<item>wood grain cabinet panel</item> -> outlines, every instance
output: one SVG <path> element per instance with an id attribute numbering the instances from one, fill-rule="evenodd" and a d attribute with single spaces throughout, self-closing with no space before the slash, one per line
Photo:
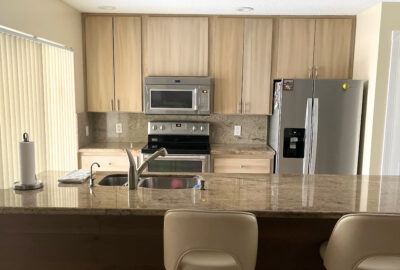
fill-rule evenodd
<path id="1" fill-rule="evenodd" d="M 217 18 L 213 21 L 212 32 L 212 54 L 210 59 L 211 63 L 212 76 L 214 79 L 214 113 L 227 114 L 236 114 L 241 113 L 242 72 L 243 64 L 243 41 L 244 19 L 240 18 Z"/>
<path id="2" fill-rule="evenodd" d="M 270 173 L 272 169 L 271 166 L 271 159 L 261 158 L 243 158 L 237 157 L 239 158 L 221 157 L 215 157 L 213 160 L 214 173 Z"/>
<path id="3" fill-rule="evenodd" d="M 100 167 L 95 167 L 96 171 L 114 171 L 127 172 L 129 167 L 129 163 L 127 155 L 122 153 L 97 153 L 96 154 L 90 153 L 80 153 L 79 162 L 79 168 L 85 169 L 89 170 L 92 163 L 96 162 L 100 164 Z M 139 158 L 136 154 L 132 152 L 134 158 L 137 165 L 139 165 Z"/>
<path id="4" fill-rule="evenodd" d="M 242 101 L 242 112 L 245 114 L 269 114 L 271 109 L 271 68 L 273 20 L 271 19 L 247 19 L 246 17 L 244 27 L 244 44 L 243 67 L 243 78 Z"/>
<path id="5" fill-rule="evenodd" d="M 145 33 L 146 37 L 145 46 L 145 72 L 144 76 L 208 76 L 208 17 L 154 17 L 146 18 Z"/>
<path id="6" fill-rule="evenodd" d="M 285 18 L 279 20 L 279 46 L 278 51 L 277 74 L 277 78 L 311 78 L 312 76 L 314 43 L 315 25 L 315 19 L 295 19 Z"/>
<path id="7" fill-rule="evenodd" d="M 314 77 L 322 79 L 351 79 L 352 48 L 353 40 L 353 19 L 317 19 L 316 22 L 315 50 L 314 55 L 314 62 L 315 72 Z"/>
<path id="8" fill-rule="evenodd" d="M 115 88 L 116 111 L 129 112 L 142 112 L 142 87 L 141 64 L 141 17 L 114 17 L 114 44 Z"/>
<path id="9" fill-rule="evenodd" d="M 87 16 L 85 20 L 85 32 L 86 54 L 86 69 L 87 91 L 87 110 L 90 112 L 104 112 L 111 111 L 111 102 L 113 102 L 114 96 L 114 82 L 113 59 L 113 21 L 112 17 L 104 16 Z"/>

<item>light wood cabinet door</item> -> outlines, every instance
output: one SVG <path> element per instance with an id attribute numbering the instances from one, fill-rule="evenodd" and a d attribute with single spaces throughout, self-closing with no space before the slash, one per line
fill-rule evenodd
<path id="1" fill-rule="evenodd" d="M 278 50 L 277 73 L 277 78 L 311 78 L 312 76 L 314 43 L 315 25 L 315 19 L 293 19 L 285 18 L 279 20 L 279 41 Z"/>
<path id="2" fill-rule="evenodd" d="M 271 173 L 271 160 L 262 158 L 253 158 L 249 159 L 245 158 L 235 158 L 215 157 L 213 160 L 214 173 L 248 173 L 252 174 L 259 173 Z"/>
<path id="3" fill-rule="evenodd" d="M 243 79 L 242 102 L 242 112 L 245 114 L 270 114 L 271 108 L 271 68 L 272 46 L 272 39 L 273 23 L 272 19 L 245 19 L 244 30 L 244 44 L 243 67 Z"/>
<path id="4" fill-rule="evenodd" d="M 210 59 L 211 65 L 211 73 L 214 80 L 214 113 L 227 114 L 240 114 L 241 112 L 242 75 L 243 59 L 243 41 L 244 19 L 240 18 L 216 18 L 212 23 L 212 37 L 211 46 L 212 50 Z"/>
<path id="5" fill-rule="evenodd" d="M 141 17 L 114 17 L 114 58 L 116 111 L 129 112 L 142 112 L 142 88 L 141 65 Z"/>
<path id="6" fill-rule="evenodd" d="M 315 78 L 326 79 L 351 79 L 352 48 L 353 40 L 353 19 L 317 19 L 316 22 L 315 47 L 314 52 L 314 74 Z"/>
<path id="7" fill-rule="evenodd" d="M 106 112 L 112 110 L 111 102 L 113 102 L 114 96 L 114 81 L 113 58 L 113 21 L 112 17 L 106 16 L 87 16 L 85 20 L 86 62 L 87 98 L 87 108 L 89 112 Z"/>
<path id="8" fill-rule="evenodd" d="M 148 17 L 145 21 L 145 57 L 144 61 L 145 67 L 145 76 L 208 76 L 208 17 Z"/>

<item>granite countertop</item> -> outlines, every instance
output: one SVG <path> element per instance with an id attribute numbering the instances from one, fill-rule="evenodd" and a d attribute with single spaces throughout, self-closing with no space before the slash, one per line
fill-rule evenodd
<path id="1" fill-rule="evenodd" d="M 268 157 L 273 158 L 275 154 L 274 150 L 265 144 L 211 144 L 211 154 L 216 155 L 233 155 L 237 154 L 248 155 L 262 155 Z M 80 148 L 79 152 L 105 152 L 110 151 L 114 152 L 123 150 L 127 148 L 136 151 L 140 151 L 148 142 L 136 142 L 132 143 L 126 142 L 115 142 L 113 143 L 93 143 L 86 146 Z"/>
<path id="2" fill-rule="evenodd" d="M 333 218 L 338 218 L 344 214 L 357 212 L 388 213 L 400 213 L 400 177 L 378 176 L 345 176 L 317 175 L 311 176 L 260 174 L 256 175 L 236 174 L 202 174 L 206 182 L 206 191 L 191 189 L 162 190 L 141 188 L 137 190 L 130 190 L 126 187 L 109 187 L 96 185 L 91 192 L 87 182 L 83 184 L 59 184 L 57 180 L 64 172 L 49 172 L 40 173 L 38 177 L 44 182 L 44 189 L 32 191 L 14 191 L 10 189 L 0 189 L 0 213 L 49 214 L 139 215 L 163 215 L 167 209 L 181 208 L 202 209 L 235 210 L 250 211 L 261 217 Z M 98 172 L 96 183 L 109 173 Z"/>

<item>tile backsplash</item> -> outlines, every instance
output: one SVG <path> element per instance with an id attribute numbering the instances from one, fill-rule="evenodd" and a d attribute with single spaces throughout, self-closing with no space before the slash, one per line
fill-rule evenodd
<path id="1" fill-rule="evenodd" d="M 78 116 L 80 146 L 93 142 L 147 142 L 147 126 L 149 121 L 165 120 L 176 121 L 204 121 L 210 123 L 210 143 L 225 143 L 229 144 L 234 143 L 249 144 L 266 143 L 267 139 L 267 135 L 268 117 L 257 115 L 218 115 L 214 114 L 209 116 L 149 115 L 138 113 L 118 113 L 111 112 L 107 113 L 86 113 L 86 115 Z M 242 125 L 242 132 L 241 136 L 234 136 L 234 125 Z M 90 138 L 84 137 L 86 124 L 89 124 L 90 130 Z M 122 133 L 116 134 L 116 123 L 122 123 Z"/>

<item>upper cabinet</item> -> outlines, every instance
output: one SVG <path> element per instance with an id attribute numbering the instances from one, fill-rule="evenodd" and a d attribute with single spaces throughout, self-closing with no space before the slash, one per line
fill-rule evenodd
<path id="1" fill-rule="evenodd" d="M 142 112 L 142 88 L 141 65 L 141 21 L 140 17 L 114 17 L 114 51 L 115 73 L 115 90 L 116 110 L 126 112 Z"/>
<path id="2" fill-rule="evenodd" d="M 131 17 L 93 16 L 85 16 L 86 67 L 87 93 L 87 108 L 89 112 L 107 112 L 111 111 L 142 112 L 141 53 L 141 21 L 140 17 Z"/>
<path id="3" fill-rule="evenodd" d="M 272 29 L 273 23 L 272 19 L 262 18 L 258 19 L 230 18 L 223 18 L 215 18 L 212 22 L 212 31 L 210 59 L 211 75 L 214 79 L 214 112 L 224 114 L 270 114 L 271 78 Z"/>
<path id="4" fill-rule="evenodd" d="M 214 80 L 214 113 L 229 114 L 236 114 L 241 113 L 242 70 L 243 66 L 243 43 L 244 19 L 240 18 L 216 18 L 212 23 L 212 31 L 210 59 L 211 67 L 211 75 Z"/>
<path id="5" fill-rule="evenodd" d="M 322 79 L 344 79 L 351 78 L 352 60 L 352 46 L 354 42 L 353 37 L 353 19 L 317 19 L 316 22 L 315 41 L 314 64 L 315 71 L 314 77 Z"/>
<path id="6" fill-rule="evenodd" d="M 208 17 L 163 17 L 151 16 L 144 19 L 144 76 L 208 76 Z"/>
<path id="7" fill-rule="evenodd" d="M 85 20 L 86 61 L 87 98 L 87 103 L 88 111 L 95 112 L 103 112 L 110 111 L 114 98 L 113 51 L 113 17 L 97 16 L 88 16 Z"/>
<path id="8" fill-rule="evenodd" d="M 242 106 L 242 112 L 246 114 L 269 114 L 271 109 L 270 106 L 272 93 L 271 88 L 271 73 L 272 43 L 273 23 L 272 19 L 245 19 L 244 38 L 243 72 Z"/>
<path id="9" fill-rule="evenodd" d="M 311 78 L 312 76 L 314 43 L 315 29 L 315 19 L 279 19 L 279 43 L 277 67 L 277 78 Z"/>
<path id="10" fill-rule="evenodd" d="M 279 20 L 279 39 L 277 69 L 277 78 L 304 78 L 347 79 L 351 78 L 352 50 L 354 41 L 353 36 L 353 19 L 339 19 L 335 18 L 323 19 L 301 19 L 285 18 Z"/>

